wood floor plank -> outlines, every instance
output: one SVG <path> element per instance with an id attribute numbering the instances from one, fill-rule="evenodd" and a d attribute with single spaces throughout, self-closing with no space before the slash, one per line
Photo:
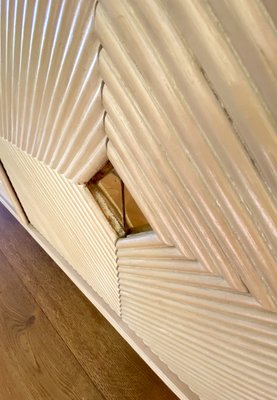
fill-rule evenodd
<path id="1" fill-rule="evenodd" d="M 109 400 L 176 400 L 177 398 L 164 384 L 134 351 L 77 288 L 16 220 L 0 205 L 0 248 L 7 258 L 22 281 L 35 298 L 53 325 L 101 393 Z"/>
<path id="2" fill-rule="evenodd" d="M 1 360 L 0 369 L 1 382 L 0 395 L 1 400 L 57 399 L 62 400 L 74 399 L 79 400 L 104 400 L 104 397 L 94 385 L 49 321 L 43 312 L 12 269 L 6 257 L 0 252 L 0 356 Z"/>

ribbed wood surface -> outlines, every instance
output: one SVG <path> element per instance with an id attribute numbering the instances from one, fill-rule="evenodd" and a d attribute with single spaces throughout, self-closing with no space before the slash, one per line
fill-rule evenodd
<path id="1" fill-rule="evenodd" d="M 2 139 L 0 139 L 0 154 L 7 171 L 31 224 L 41 233 L 72 266 L 117 313 L 119 313 L 119 298 L 115 246 L 116 236 L 102 212 L 86 187 L 82 185 L 75 185 L 51 169 Z"/>
<path id="2" fill-rule="evenodd" d="M 76 182 L 81 183 L 89 180 L 106 161 L 105 138 L 103 127 L 103 110 L 101 104 L 101 80 L 99 76 L 97 58 L 100 44 L 94 33 L 94 10 L 96 1 L 47 0 L 39 1 L 16 0 L 16 1 L 1 1 L 0 36 L 0 120 L 0 136 L 15 144 L 20 148 Z"/>
<path id="3" fill-rule="evenodd" d="M 277 392 L 277 293 L 276 234 L 277 230 L 276 195 L 276 162 L 277 146 L 276 123 L 276 22 L 273 3 L 256 1 L 146 0 L 142 2 L 101 0 L 96 8 L 96 30 L 103 47 L 99 57 L 100 73 L 104 80 L 103 103 L 106 112 L 105 127 L 108 138 L 108 156 L 156 232 L 131 236 L 117 242 L 122 318 L 144 341 L 202 400 L 274 400 Z"/>
<path id="4" fill-rule="evenodd" d="M 195 262 L 181 260 L 172 248 L 162 249 L 158 241 L 153 241 L 152 234 L 141 234 L 118 240 L 119 277 L 121 290 L 122 318 L 167 365 L 202 399 L 209 400 L 275 400 L 277 391 L 277 315 L 262 309 L 250 295 L 236 294 L 225 288 L 213 288 L 220 285 L 216 278 L 206 277 L 200 267 L 197 275 Z"/>
<path id="5" fill-rule="evenodd" d="M 239 9 L 240 2 L 223 2 L 146 0 L 142 2 L 101 0 L 96 9 L 96 30 L 103 47 L 100 53 L 100 72 L 104 80 L 103 103 L 107 112 L 105 127 L 108 138 L 108 155 L 155 231 L 165 244 L 177 247 L 186 257 L 198 260 L 207 272 L 223 278 L 229 287 L 240 292 L 249 292 L 267 309 L 276 310 L 277 299 L 276 228 L 277 214 L 275 205 L 276 187 L 276 158 L 277 140 L 274 115 L 270 110 L 274 108 L 274 100 L 271 94 L 277 88 L 270 42 L 276 47 L 276 30 L 262 3 L 243 1 L 243 8 Z M 241 31 L 247 31 L 241 42 L 236 30 L 227 37 L 229 8 Z M 253 69 L 257 59 L 260 70 Z M 249 54 L 243 51 L 243 46 L 249 48 Z"/>
<path id="6" fill-rule="evenodd" d="M 162 243 L 156 234 L 152 232 L 147 232 L 128 236 L 125 240 L 119 240 L 117 244 L 117 251 L 118 261 L 120 268 L 120 278 L 124 278 L 126 274 L 134 274 L 142 277 L 145 273 L 154 286 L 156 283 L 156 278 L 172 279 L 176 280 L 181 288 L 184 283 L 198 286 L 217 287 L 228 287 L 225 281 L 220 277 L 208 275 L 203 267 L 196 261 L 186 259 L 178 249 L 174 247 L 170 247 Z"/>
<path id="7" fill-rule="evenodd" d="M 269 0 L 147 0 L 54 1 L 29 2 L 23 1 L 1 2 L 0 137 L 0 156 L 31 223 L 111 306 L 160 358 L 203 400 L 275 400 L 277 391 L 277 212 L 276 207 L 277 179 L 277 112 L 277 58 L 277 3 Z M 109 158 L 154 231 L 129 236 L 119 240 L 85 185 L 76 185 L 88 181 Z"/>

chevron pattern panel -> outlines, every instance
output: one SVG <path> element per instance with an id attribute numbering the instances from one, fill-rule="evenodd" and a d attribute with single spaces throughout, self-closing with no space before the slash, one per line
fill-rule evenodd
<path id="1" fill-rule="evenodd" d="M 139 337 L 155 353 L 154 363 L 163 365 L 170 377 L 167 382 L 180 396 L 180 388 L 174 379 L 192 389 L 181 395 L 181 399 L 220 400 L 275 400 L 277 396 L 277 156 L 277 2 L 269 0 L 91 0 L 14 0 L 0 3 L 0 157 L 4 168 L 0 169 L 1 179 L 14 188 L 30 223 L 110 306 Z M 125 200 L 138 212 L 143 223 L 126 225 Z M 119 329 L 127 335 L 123 324 Z"/>
<path id="2" fill-rule="evenodd" d="M 122 318 L 166 364 L 203 400 L 232 400 L 236 399 L 247 400 L 275 400 L 277 391 L 277 315 L 262 309 L 250 295 L 235 293 L 227 289 L 222 278 L 208 276 L 197 262 L 185 260 L 175 248 L 164 246 L 155 235 L 144 233 L 119 240 L 117 244 L 122 311 Z"/>
<path id="3" fill-rule="evenodd" d="M 99 76 L 97 58 L 100 44 L 94 33 L 94 11 L 96 1 L 49 0 L 41 1 L 14 0 L 16 1 L 1 1 L 0 56 L 0 111 L 0 135 L 28 153 L 77 183 L 87 182 L 106 162 L 105 134 L 103 128 L 103 110 L 101 104 L 101 80 Z"/>
<path id="4" fill-rule="evenodd" d="M 117 242 L 122 318 L 167 365 L 203 400 L 263 399 L 274 400 L 277 393 L 277 328 L 277 269 L 276 158 L 277 150 L 276 117 L 276 28 L 270 15 L 268 2 L 252 1 L 186 1 L 146 0 L 142 2 L 101 0 L 96 8 L 96 31 L 103 47 L 99 57 L 100 73 L 104 80 L 103 103 L 106 112 L 105 127 L 108 138 L 108 156 L 147 218 L 154 232 L 132 235 Z"/>
<path id="5" fill-rule="evenodd" d="M 118 283 L 115 250 L 116 235 L 85 185 L 74 185 L 51 169 L 4 140 L 0 139 L 1 143 L 0 150 L 1 158 L 30 222 L 69 263 L 118 314 L 120 312 L 119 305 Z"/>
<path id="6" fill-rule="evenodd" d="M 273 116 L 265 106 L 265 100 L 254 85 L 257 80 L 250 81 L 228 38 L 224 33 L 210 5 L 204 1 L 168 2 L 150 0 L 142 2 L 125 1 L 117 2 L 103 0 L 97 7 L 96 29 L 104 49 L 100 53 L 100 71 L 105 83 L 103 101 L 107 114 L 105 125 L 108 138 L 108 156 L 139 204 L 154 230 L 166 244 L 175 246 L 187 257 L 198 260 L 210 274 L 223 277 L 230 289 L 243 293 L 249 292 L 267 310 L 276 310 L 277 292 L 275 283 L 277 278 L 276 251 L 276 222 L 274 166 L 277 137 L 274 128 Z M 257 26 L 262 30 L 266 10 L 259 4 Z M 181 31 L 186 20 L 195 21 L 195 26 L 188 28 L 193 34 Z M 274 79 L 266 69 L 263 79 Z M 265 28 L 273 35 L 273 27 L 268 23 Z M 198 52 L 201 42 L 207 54 L 204 59 L 204 50 Z M 208 46 L 214 47 L 214 51 L 208 50 Z M 256 48 L 253 56 L 258 56 Z M 200 42 L 194 43 L 197 36 Z M 230 69 L 224 67 L 227 62 Z"/>

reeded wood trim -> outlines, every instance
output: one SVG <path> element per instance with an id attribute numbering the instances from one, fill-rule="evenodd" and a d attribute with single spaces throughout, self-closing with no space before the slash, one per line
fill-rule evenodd
<path id="1" fill-rule="evenodd" d="M 35 159 L 8 142 L 0 138 L 0 152 L 3 162 L 30 222 L 61 255 L 105 300 L 119 315 L 120 307 L 115 246 L 117 235 L 109 224 L 95 200 L 86 186 L 73 184 L 43 163 Z"/>
<path id="2" fill-rule="evenodd" d="M 63 175 L 77 183 L 87 182 L 107 161 L 105 145 L 106 139 L 103 127 L 104 111 L 101 104 L 101 80 L 98 69 L 98 55 L 100 44 L 94 33 L 94 14 L 96 1 L 45 1 L 29 2 L 26 0 L 1 2 L 0 35 L 1 62 L 0 69 L 0 115 L 1 123 L 0 136 L 14 144 L 22 150 L 43 162 Z"/>
<path id="3" fill-rule="evenodd" d="M 246 294 L 235 293 L 225 285 L 223 280 L 213 276 L 208 276 L 197 262 L 186 260 L 173 248 L 163 245 L 153 233 L 143 233 L 118 240 L 117 247 L 122 313 L 122 318 L 143 340 L 163 362 L 202 399 L 241 399 L 248 400 L 265 398 L 274 400 L 277 388 L 276 378 L 277 372 L 277 315 L 262 309 L 253 298 Z"/>
<path id="4" fill-rule="evenodd" d="M 251 81 L 245 71 L 249 61 L 243 67 L 234 50 L 241 45 L 235 36 L 231 42 L 214 16 L 212 7 L 201 1 L 174 1 L 171 5 L 164 1 L 147 0 L 143 2 L 101 0 L 97 7 L 96 16 L 96 30 L 103 47 L 99 56 L 100 73 L 104 80 L 103 105 L 107 112 L 105 127 L 108 138 L 108 156 L 119 173 L 149 221 L 154 230 L 165 244 L 176 247 L 187 257 L 198 260 L 207 272 L 223 278 L 229 287 L 241 293 L 249 292 L 265 309 L 277 311 L 277 268 L 276 261 L 277 213 L 275 205 L 276 185 L 276 162 L 272 149 L 277 149 L 275 126 L 273 119 L 260 93 L 253 88 L 256 77 Z M 269 21 L 264 33 L 262 27 L 266 17 L 257 2 L 253 1 L 253 11 L 258 22 L 257 28 L 264 37 L 259 40 L 259 46 L 274 33 Z M 270 73 L 274 63 L 270 64 L 263 79 L 275 81 Z M 251 20 L 246 18 L 242 23 L 251 35 Z M 256 59 L 260 55 L 255 47 L 250 55 Z M 250 41 L 255 41 L 258 36 L 256 32 Z M 270 59 L 269 50 L 266 46 L 266 57 Z M 234 3 L 233 12 L 240 12 Z"/>

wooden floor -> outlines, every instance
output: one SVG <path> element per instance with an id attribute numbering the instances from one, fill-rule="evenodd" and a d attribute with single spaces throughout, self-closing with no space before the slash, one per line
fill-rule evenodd
<path id="1" fill-rule="evenodd" d="M 126 399 L 139 400 L 173 400 L 177 398 L 159 379 L 93 306 L 5 208 L 0 203 L 0 400 L 38 400 L 42 399 L 61 400 L 69 399 L 90 400 L 122 400 Z"/>

